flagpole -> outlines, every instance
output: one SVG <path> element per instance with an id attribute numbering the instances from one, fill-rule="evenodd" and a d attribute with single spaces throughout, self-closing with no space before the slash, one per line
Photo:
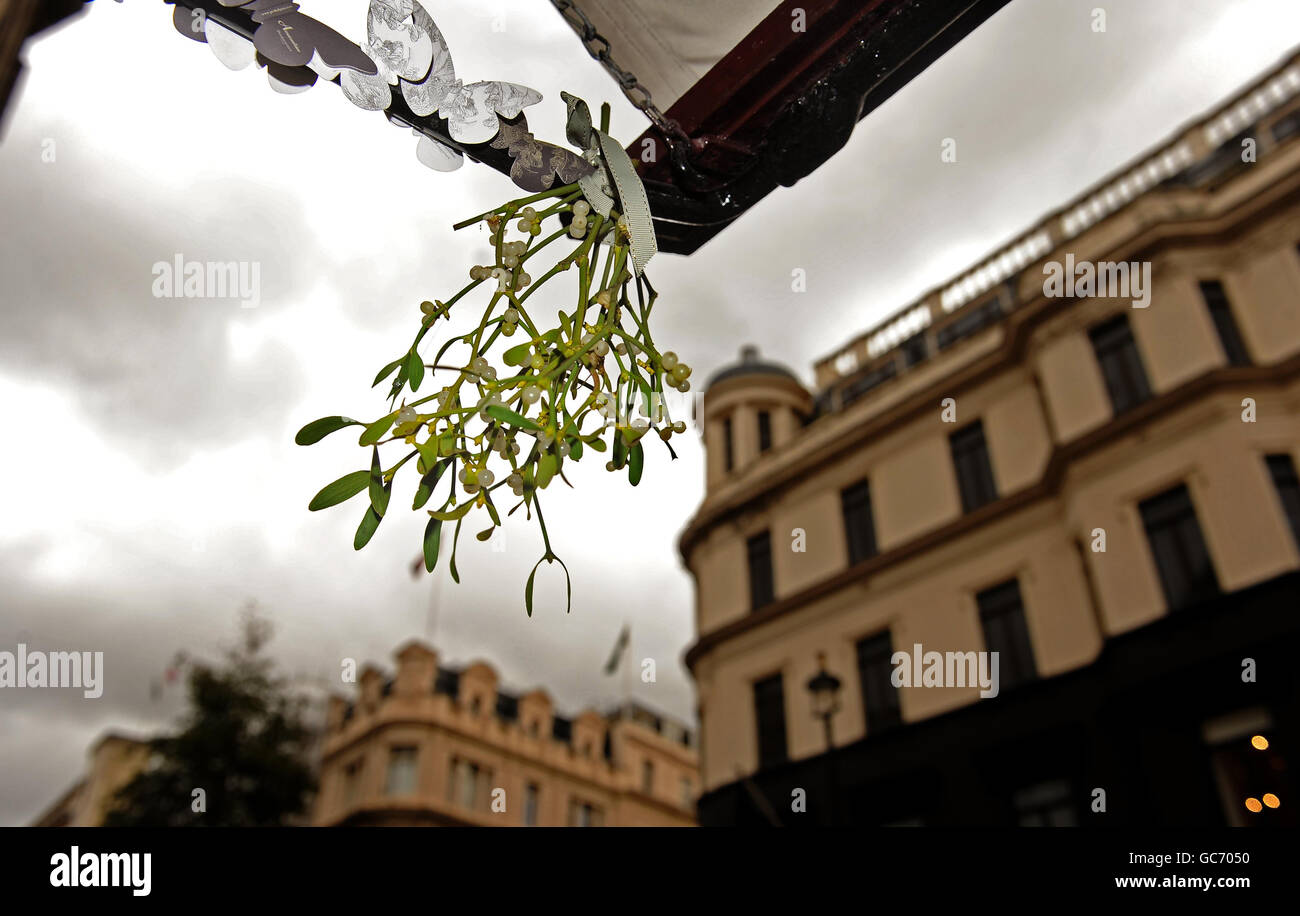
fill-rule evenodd
<path id="1" fill-rule="evenodd" d="M 432 581 L 429 596 L 429 605 L 426 620 L 426 638 L 431 646 L 436 650 L 437 646 L 436 639 L 436 629 L 438 618 L 441 578 L 439 574 L 439 570 L 435 569 L 431 577 Z"/>
<path id="2" fill-rule="evenodd" d="M 635 657 L 632 650 L 631 633 L 630 625 L 625 620 L 624 625 L 628 633 L 628 644 L 624 651 L 625 656 L 624 663 L 624 706 L 628 705 L 631 700 L 631 683 L 629 679 L 634 661 Z"/>

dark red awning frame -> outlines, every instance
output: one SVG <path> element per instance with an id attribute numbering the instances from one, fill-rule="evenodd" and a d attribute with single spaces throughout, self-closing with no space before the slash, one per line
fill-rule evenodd
<path id="1" fill-rule="evenodd" d="M 671 149 L 663 132 L 653 126 L 628 148 L 636 161 L 650 142 L 653 146 L 652 161 L 642 166 L 661 250 L 685 254 L 696 250 L 778 186 L 789 186 L 808 175 L 843 147 L 856 124 L 1006 4 L 1010 0 L 785 0 L 665 113 L 691 137 L 689 149 Z M 804 10 L 806 30 L 797 33 L 792 26 L 797 9 Z"/>

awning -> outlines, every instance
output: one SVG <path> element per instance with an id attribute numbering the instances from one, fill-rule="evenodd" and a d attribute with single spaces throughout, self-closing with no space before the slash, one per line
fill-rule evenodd
<path id="1" fill-rule="evenodd" d="M 775 5 L 759 0 L 711 0 L 691 4 L 676 0 L 552 0 L 592 51 L 602 51 L 647 89 L 666 117 L 627 147 L 632 158 L 640 159 L 661 250 L 690 254 L 780 185 L 788 187 L 812 172 L 843 146 L 856 124 L 1010 0 L 787 0 Z M 604 41 L 594 40 L 575 10 L 580 10 Z"/>
<path id="2" fill-rule="evenodd" d="M 666 110 L 706 75 L 711 68 L 741 42 L 779 4 L 774 0 L 704 0 L 698 3 L 679 0 L 574 0 L 573 4 L 608 42 L 611 54 L 620 66 L 635 75 L 661 109 Z"/>

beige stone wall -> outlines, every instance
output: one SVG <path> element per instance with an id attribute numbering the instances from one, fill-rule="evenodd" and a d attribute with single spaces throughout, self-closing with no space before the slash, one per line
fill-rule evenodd
<path id="1" fill-rule="evenodd" d="M 495 714 L 498 678 L 491 666 L 478 661 L 461 672 L 457 698 L 432 692 L 437 657 L 433 650 L 413 643 L 397 652 L 399 664 L 391 694 L 382 696 L 383 675 L 375 667 L 362 674 L 361 697 L 350 720 L 343 722 L 340 700 L 324 743 L 320 790 L 311 819 L 314 824 L 364 823 L 523 826 L 527 785 L 539 787 L 537 824 L 544 826 L 567 826 L 573 800 L 597 807 L 603 825 L 686 826 L 694 823 L 694 801 L 700 786 L 697 751 L 662 736 L 640 722 L 607 718 L 589 709 L 572 720 L 572 740 L 565 743 L 552 738 L 553 705 L 543 690 L 520 696 L 518 720 L 507 722 Z M 415 792 L 393 793 L 387 782 L 391 752 L 394 747 L 417 748 Z M 484 773 L 476 806 L 466 809 L 453 785 L 455 760 L 476 764 Z M 353 798 L 347 798 L 347 771 L 360 761 L 361 773 Z M 652 762 L 655 778 L 647 794 L 642 783 L 642 762 Z M 504 790 L 505 811 L 492 811 L 492 790 Z M 612 759 L 604 757 L 606 733 L 611 741 Z M 684 779 L 691 787 L 689 802 L 681 787 Z"/>
<path id="2" fill-rule="evenodd" d="M 85 776 L 48 810 L 33 821 L 33 826 L 70 826 L 93 827 L 101 825 L 111 807 L 114 795 L 141 771 L 148 761 L 149 747 L 144 741 L 115 734 L 106 734 L 93 744 L 88 754 L 88 766 Z"/>
<path id="3" fill-rule="evenodd" d="M 846 408 L 819 419 L 763 460 L 721 476 L 709 435 L 709 492 L 681 542 L 696 581 L 699 642 L 690 654 L 701 703 L 704 790 L 715 788 L 757 769 L 754 681 L 782 672 L 789 753 L 794 759 L 822 752 L 825 741 L 805 687 L 820 652 L 843 682 L 842 707 L 833 720 L 837 742 L 866 735 L 854 643 L 889 628 L 896 649 L 979 650 L 984 646 L 974 595 L 1013 576 L 1019 581 L 1039 675 L 1061 674 L 1095 660 L 1105 638 L 1145 624 L 1168 612 L 1137 508 L 1141 500 L 1186 482 L 1222 588 L 1242 589 L 1300 566 L 1297 550 L 1263 457 L 1287 451 L 1300 463 L 1300 143 L 1292 141 L 1257 167 L 1212 190 L 1154 190 L 1070 242 L 1077 259 L 1151 261 L 1155 288 L 1149 308 L 1135 310 L 1128 299 L 1046 300 L 1036 265 L 1024 271 L 1017 302 L 1003 321 L 913 368 Z M 1115 417 L 1088 335 L 1088 328 L 1119 312 L 1127 315 L 1154 397 L 1129 415 Z M 1000 501 L 970 524 L 963 517 L 947 436 L 977 417 L 983 422 Z M 839 491 L 865 476 L 870 480 L 879 559 L 864 573 L 849 570 Z M 1254 365 L 1231 370 L 1197 284 L 1212 278 L 1223 283 Z M 772 533 L 776 606 L 750 616 L 744 539 L 768 527 Z M 903 720 L 916 721 L 976 700 L 977 689 L 902 689 Z M 739 417 L 749 402 L 743 379 L 727 379 L 726 404 Z M 941 399 L 956 398 L 957 424 L 941 422 Z M 1244 398 L 1254 399 L 1257 422 L 1242 422 Z M 806 532 L 806 553 L 790 549 L 795 528 Z M 1091 551 L 1095 529 L 1105 529 L 1106 553 Z"/>

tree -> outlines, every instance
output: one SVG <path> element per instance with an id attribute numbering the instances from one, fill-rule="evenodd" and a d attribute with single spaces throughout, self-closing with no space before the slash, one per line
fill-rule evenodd
<path id="1" fill-rule="evenodd" d="M 314 736 L 304 717 L 304 698 L 293 694 L 262 651 L 272 634 L 271 624 L 249 612 L 243 623 L 240 643 L 226 652 L 223 666 L 193 663 L 188 667 L 187 688 L 190 707 L 176 734 L 152 739 L 150 764 L 118 792 L 104 826 L 284 826 L 306 811 L 316 784 L 309 758 Z"/>

